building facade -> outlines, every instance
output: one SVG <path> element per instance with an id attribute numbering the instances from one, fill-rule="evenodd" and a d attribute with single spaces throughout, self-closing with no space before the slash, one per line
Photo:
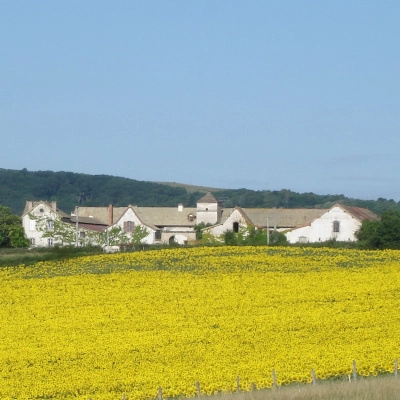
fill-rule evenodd
<path id="1" fill-rule="evenodd" d="M 206 226 L 202 231 L 218 240 L 223 240 L 223 235 L 228 231 L 241 232 L 252 226 L 262 229 L 281 232 L 285 234 L 289 243 L 305 243 L 322 242 L 330 240 L 345 241 L 355 241 L 357 231 L 361 226 L 363 220 L 377 220 L 378 216 L 367 209 L 345 206 L 338 204 L 329 209 L 298 209 L 264 208 L 222 208 L 220 203 L 210 192 L 197 201 L 197 207 L 186 208 L 182 203 L 175 207 L 141 207 L 130 205 L 126 207 L 115 207 L 111 204 L 105 207 L 76 207 L 72 213 L 68 214 L 58 209 L 56 203 L 27 201 L 22 217 L 24 230 L 32 246 L 74 245 L 87 245 L 118 246 L 136 243 L 149 244 L 188 243 L 196 240 L 196 225 L 202 224 Z"/>

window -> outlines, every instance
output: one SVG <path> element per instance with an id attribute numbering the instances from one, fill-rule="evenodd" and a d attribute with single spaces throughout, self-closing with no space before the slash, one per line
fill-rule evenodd
<path id="1" fill-rule="evenodd" d="M 340 232 L 340 222 L 338 221 L 334 221 L 333 224 L 333 232 L 336 233 Z"/>
<path id="2" fill-rule="evenodd" d="M 233 232 L 238 233 L 239 231 L 239 224 L 238 222 L 234 222 L 233 225 Z"/>
<path id="3" fill-rule="evenodd" d="M 36 229 L 36 221 L 34 220 L 30 220 L 29 223 L 29 230 L 31 231 L 35 231 Z"/>
<path id="4" fill-rule="evenodd" d="M 30 243 L 33 247 L 35 244 L 35 238 L 31 238 L 30 241 Z"/>
<path id="5" fill-rule="evenodd" d="M 85 237 L 86 236 L 84 231 L 80 231 L 79 236 L 81 239 L 84 239 Z"/>
<path id="6" fill-rule="evenodd" d="M 48 238 L 48 247 L 52 247 L 53 245 L 53 238 Z"/>
<path id="7" fill-rule="evenodd" d="M 133 232 L 135 227 L 135 223 L 132 221 L 126 221 L 125 220 L 123 229 L 125 233 L 129 232 Z"/>
<path id="8" fill-rule="evenodd" d="M 52 220 L 48 220 L 48 230 L 50 231 L 54 230 L 54 221 Z"/>
<path id="9" fill-rule="evenodd" d="M 195 218 L 196 217 L 192 214 L 189 214 L 188 216 L 188 220 L 189 222 L 193 222 Z"/>
<path id="10" fill-rule="evenodd" d="M 157 230 L 156 232 L 155 230 L 155 240 L 161 240 L 161 230 Z"/>

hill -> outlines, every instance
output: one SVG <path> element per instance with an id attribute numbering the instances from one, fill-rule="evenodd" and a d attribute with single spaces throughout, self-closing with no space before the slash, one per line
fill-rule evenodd
<path id="1" fill-rule="evenodd" d="M 57 201 L 58 207 L 68 213 L 73 210 L 75 206 L 104 206 L 110 204 L 117 206 L 125 206 L 131 204 L 142 206 L 166 206 L 173 207 L 180 203 L 193 208 L 197 200 L 210 190 L 222 203 L 224 207 L 240 206 L 249 208 L 254 207 L 310 208 L 328 208 L 337 203 L 368 208 L 378 214 L 388 209 L 400 210 L 400 203 L 394 201 L 381 198 L 377 200 L 363 200 L 347 198 L 343 195 L 319 195 L 312 193 L 298 193 L 285 189 L 274 191 L 265 190 L 257 191 L 245 189 L 229 189 L 213 188 L 184 184 L 140 181 L 132 179 L 107 175 L 92 175 L 69 172 L 37 171 L 0 169 L 0 205 L 9 207 L 13 213 L 20 215 L 23 211 L 26 200 L 38 200 Z"/>

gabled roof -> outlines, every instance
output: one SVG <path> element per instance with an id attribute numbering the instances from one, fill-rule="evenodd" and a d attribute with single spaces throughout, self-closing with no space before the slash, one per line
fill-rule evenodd
<path id="1" fill-rule="evenodd" d="M 379 220 L 379 216 L 370 210 L 366 208 L 362 208 L 351 206 L 347 206 L 339 204 L 335 205 L 341 208 L 345 211 L 352 215 L 353 217 L 357 219 L 361 222 L 364 220 L 369 220 L 373 221 L 375 220 Z"/>
<path id="2" fill-rule="evenodd" d="M 108 226 L 104 222 L 97 219 L 96 218 L 79 216 L 79 213 L 78 216 L 78 223 L 80 224 L 84 224 L 99 225 Z M 76 223 L 76 217 L 75 215 L 69 217 L 69 222 L 74 223 Z"/>
<path id="3" fill-rule="evenodd" d="M 243 208 L 244 213 L 254 226 L 259 226 L 266 227 L 268 222 L 269 228 L 290 228 L 308 224 L 328 211 L 327 209 L 294 209 L 272 208 Z"/>
<path id="4" fill-rule="evenodd" d="M 165 226 L 193 226 L 197 223 L 195 217 L 192 222 L 189 219 L 189 215 L 196 217 L 197 209 L 188 207 L 181 210 L 183 211 L 179 211 L 177 207 L 135 207 L 134 209 L 140 219 L 147 222 L 160 227 Z"/>
<path id="5" fill-rule="evenodd" d="M 22 216 L 24 216 L 32 211 L 33 209 L 42 204 L 49 208 L 51 210 L 55 212 L 62 218 L 69 217 L 69 214 L 68 214 L 61 210 L 57 207 L 56 206 L 54 211 L 53 204 L 47 201 L 26 201 L 25 207 Z M 56 205 L 55 201 L 54 204 Z"/>
<path id="6" fill-rule="evenodd" d="M 96 219 L 105 225 L 109 225 L 109 206 L 101 206 L 99 207 L 78 207 L 78 218 L 79 220 L 83 217 Z M 117 222 L 122 216 L 126 211 L 128 207 L 113 207 L 113 224 Z"/>
<path id="7" fill-rule="evenodd" d="M 198 200 L 197 203 L 218 203 L 218 201 L 211 192 L 208 192 L 208 193 Z"/>
<path id="8" fill-rule="evenodd" d="M 116 224 L 130 207 L 144 225 L 146 225 L 155 230 L 163 226 L 194 226 L 197 220 L 189 221 L 189 214 L 196 216 L 197 208 L 183 208 L 181 212 L 177 207 L 147 207 L 130 206 L 126 207 L 113 207 L 113 224 Z M 109 225 L 109 207 L 79 207 L 78 212 L 78 219 L 84 218 L 92 218 L 99 221 L 105 225 Z"/>

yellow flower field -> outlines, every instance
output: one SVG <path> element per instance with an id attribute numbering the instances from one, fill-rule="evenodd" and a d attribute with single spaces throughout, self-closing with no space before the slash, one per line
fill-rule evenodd
<path id="1" fill-rule="evenodd" d="M 311 380 L 310 370 L 314 369 L 318 379 L 351 374 L 352 360 L 356 360 L 359 374 L 368 375 L 394 371 L 394 361 L 400 354 L 400 252 L 266 247 L 217 247 L 213 248 L 173 249 L 85 257 L 58 263 L 39 263 L 32 267 L 7 268 L 0 270 L 1 291 L 0 296 L 0 399 L 121 399 L 124 393 L 129 400 L 155 398 L 161 386 L 165 397 L 197 395 L 195 381 L 199 381 L 203 393 L 236 391 L 236 376 L 240 377 L 241 390 L 250 390 L 252 383 L 259 388 L 272 387 L 272 370 L 276 371 L 278 384 Z"/>

